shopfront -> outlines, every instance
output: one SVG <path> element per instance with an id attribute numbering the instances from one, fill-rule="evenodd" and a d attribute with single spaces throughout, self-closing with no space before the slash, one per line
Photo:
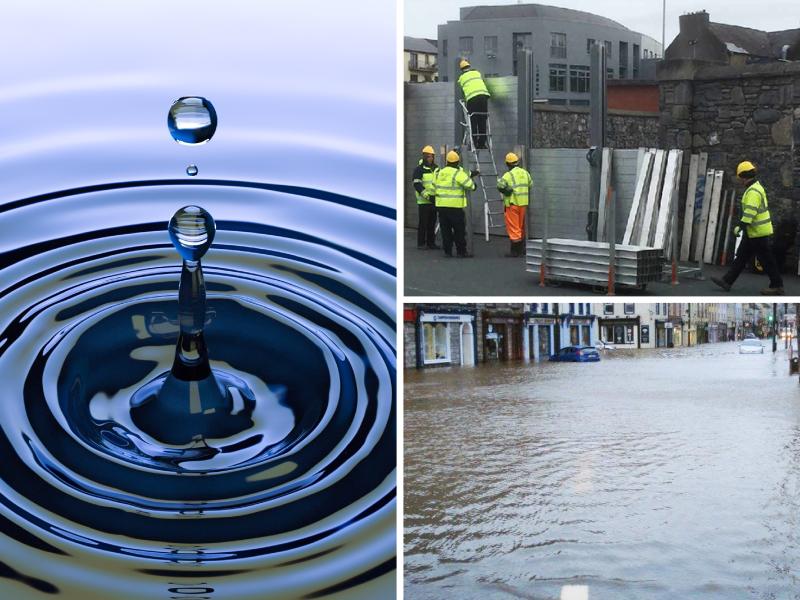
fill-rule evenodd
<path id="1" fill-rule="evenodd" d="M 475 365 L 477 352 L 475 329 L 475 315 L 471 313 L 432 313 L 420 312 L 418 321 L 417 336 L 417 367 L 444 366 L 453 365 L 470 366 Z"/>
<path id="2" fill-rule="evenodd" d="M 538 362 L 548 360 L 550 355 L 555 354 L 555 339 L 557 319 L 554 315 L 536 315 L 528 318 L 526 324 L 528 332 L 528 357 L 532 360 Z"/>

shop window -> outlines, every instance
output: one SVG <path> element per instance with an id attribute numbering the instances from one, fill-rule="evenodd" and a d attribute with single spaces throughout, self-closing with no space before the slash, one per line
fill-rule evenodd
<path id="1" fill-rule="evenodd" d="M 424 364 L 450 362 L 449 326 L 445 323 L 423 323 L 422 330 L 423 334 Z"/>

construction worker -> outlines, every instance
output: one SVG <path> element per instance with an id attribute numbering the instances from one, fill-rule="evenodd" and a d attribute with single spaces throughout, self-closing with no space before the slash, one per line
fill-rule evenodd
<path id="1" fill-rule="evenodd" d="M 434 174 L 434 186 L 435 204 L 438 214 L 442 233 L 443 249 L 446 257 L 452 257 L 452 247 L 455 242 L 457 257 L 464 258 L 468 257 L 466 246 L 466 218 L 464 210 L 467 206 L 467 192 L 475 190 L 477 185 L 471 179 L 480 173 L 476 171 L 468 172 L 460 167 L 460 157 L 458 153 L 452 150 L 447 153 L 446 158 L 447 165 L 441 169 L 437 169 Z"/>
<path id="2" fill-rule="evenodd" d="M 507 170 L 497 182 L 497 188 L 503 194 L 505 223 L 510 242 L 510 252 L 504 256 L 509 257 L 519 257 L 524 255 L 525 251 L 524 244 L 525 215 L 529 201 L 529 195 L 532 184 L 532 178 L 528 171 L 519 166 L 519 158 L 515 153 L 509 152 L 505 158 Z"/>
<path id="3" fill-rule="evenodd" d="M 427 144 L 422 150 L 422 157 L 414 171 L 412 177 L 418 208 L 419 221 L 418 228 L 417 249 L 439 249 L 435 242 L 436 209 L 434 205 L 434 173 L 438 167 L 434 162 L 435 154 L 433 147 Z"/>
<path id="4" fill-rule="evenodd" d="M 734 259 L 727 273 L 721 278 L 711 277 L 712 281 L 724 290 L 729 291 L 737 278 L 754 256 L 759 260 L 770 279 L 769 287 L 761 290 L 763 295 L 780 295 L 784 293 L 783 282 L 770 246 L 773 230 L 765 189 L 757 179 L 757 169 L 751 161 L 742 161 L 737 167 L 737 180 L 747 187 L 742 197 L 742 215 L 740 221 L 734 228 L 734 236 L 743 235 Z"/>
<path id="5" fill-rule="evenodd" d="M 458 81 L 463 93 L 467 109 L 469 113 L 474 145 L 478 149 L 483 149 L 488 147 L 487 133 L 488 101 L 490 94 L 480 72 L 472 68 L 469 62 L 465 59 L 461 59 L 459 66 L 462 71 Z"/>

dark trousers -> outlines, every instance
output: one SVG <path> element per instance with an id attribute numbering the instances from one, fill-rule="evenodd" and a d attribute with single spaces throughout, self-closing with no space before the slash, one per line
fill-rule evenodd
<path id="1" fill-rule="evenodd" d="M 418 204 L 418 211 L 419 217 L 417 246 L 420 247 L 426 246 L 430 248 L 435 246 L 435 235 L 436 209 L 433 204 Z"/>
<path id="2" fill-rule="evenodd" d="M 466 241 L 465 228 L 466 222 L 464 209 L 447 207 L 438 207 L 438 214 L 442 235 L 443 247 L 445 254 L 451 255 L 453 243 L 455 244 L 458 255 L 466 255 Z"/>
<path id="3" fill-rule="evenodd" d="M 726 282 L 732 285 L 741 273 L 751 261 L 753 257 L 758 258 L 770 280 L 770 288 L 783 288 L 783 282 L 770 246 L 771 236 L 755 238 L 748 238 L 746 233 L 742 233 L 743 238 L 733 261 L 728 271 L 723 277 Z"/>
<path id="4" fill-rule="evenodd" d="M 471 115 L 470 119 L 473 136 L 473 140 L 476 148 L 488 148 L 487 138 L 488 96 L 480 95 L 472 98 L 465 103 L 468 111 Z M 475 113 L 483 113 L 481 114 L 473 114 Z"/>

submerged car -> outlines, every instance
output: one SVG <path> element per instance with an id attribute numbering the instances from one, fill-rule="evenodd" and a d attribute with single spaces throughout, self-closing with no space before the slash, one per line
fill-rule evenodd
<path id="1" fill-rule="evenodd" d="M 762 342 L 755 338 L 749 338 L 742 341 L 739 345 L 739 354 L 751 354 L 758 353 L 763 354 L 764 350 L 764 346 Z"/>
<path id="2" fill-rule="evenodd" d="M 593 362 L 601 360 L 598 352 L 595 348 L 588 346 L 568 346 L 560 350 L 555 354 L 550 356 L 550 361 L 559 362 Z"/>

